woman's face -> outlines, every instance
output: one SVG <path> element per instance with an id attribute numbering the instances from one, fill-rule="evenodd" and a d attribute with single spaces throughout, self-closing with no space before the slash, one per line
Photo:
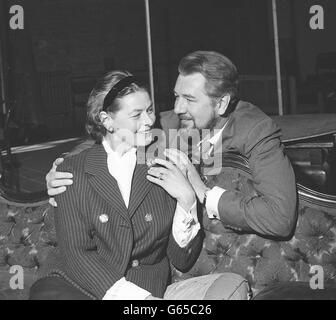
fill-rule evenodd
<path id="1" fill-rule="evenodd" d="M 155 115 L 153 105 L 149 95 L 145 90 L 131 93 L 119 99 L 119 109 L 116 113 L 111 113 L 113 133 L 115 135 L 120 139 L 133 147 L 145 146 L 151 143 L 152 139 L 152 130 L 155 120 Z"/>

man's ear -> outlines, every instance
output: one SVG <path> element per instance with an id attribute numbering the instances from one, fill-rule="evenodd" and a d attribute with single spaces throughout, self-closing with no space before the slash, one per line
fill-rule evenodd
<path id="1" fill-rule="evenodd" d="M 100 121 L 106 129 L 108 131 L 112 133 L 114 131 L 113 124 L 113 119 L 107 112 L 103 111 L 99 113 L 99 115 Z"/>
<path id="2" fill-rule="evenodd" d="M 220 116 L 224 115 L 227 109 L 227 108 L 229 105 L 231 98 L 230 94 L 227 94 L 223 96 L 219 102 L 218 113 Z"/>

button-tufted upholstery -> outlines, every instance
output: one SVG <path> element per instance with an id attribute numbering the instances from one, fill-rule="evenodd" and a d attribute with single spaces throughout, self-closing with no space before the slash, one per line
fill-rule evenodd
<path id="1" fill-rule="evenodd" d="M 0 203 L 0 299 L 26 299 L 31 285 L 36 279 L 53 257 L 52 253 L 57 245 L 53 216 L 55 211 L 51 206 L 47 204 L 36 207 L 21 207 L 11 206 L 5 203 Z M 13 270 L 11 275 L 10 268 L 15 265 L 22 266 L 24 271 L 24 289 L 12 290 L 10 286 L 10 279 L 18 273 Z"/>
<path id="2" fill-rule="evenodd" d="M 278 282 L 291 281 L 309 281 L 311 276 L 310 271 L 311 266 L 318 265 L 323 266 L 325 283 L 336 282 L 336 208 L 324 208 L 301 200 L 299 207 L 299 212 L 295 234 L 287 241 L 280 241 L 265 239 L 257 235 L 240 235 L 223 227 L 219 221 L 213 220 L 206 220 L 206 236 L 200 257 L 191 271 L 186 274 L 182 274 L 175 269 L 174 274 L 175 281 L 205 274 L 221 272 L 234 272 L 240 274 L 248 280 L 255 294 L 266 287 Z"/>

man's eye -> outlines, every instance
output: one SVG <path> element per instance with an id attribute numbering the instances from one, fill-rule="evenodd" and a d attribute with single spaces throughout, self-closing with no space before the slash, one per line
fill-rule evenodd
<path id="1" fill-rule="evenodd" d="M 153 113 L 154 110 L 152 106 L 151 108 L 148 109 L 147 112 L 148 113 L 150 114 Z"/>
<path id="2" fill-rule="evenodd" d="M 137 115 L 133 115 L 132 118 L 139 118 L 140 116 L 140 114 L 135 114 Z"/>

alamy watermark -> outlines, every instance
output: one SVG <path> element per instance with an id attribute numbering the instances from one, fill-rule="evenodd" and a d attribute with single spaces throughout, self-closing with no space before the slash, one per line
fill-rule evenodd
<path id="1" fill-rule="evenodd" d="M 322 266 L 318 265 L 313 265 L 310 269 L 309 273 L 311 276 L 309 283 L 310 288 L 313 290 L 318 290 L 316 289 L 323 290 L 324 288 L 324 281 L 325 283 L 324 274 L 324 270 Z M 24 269 L 22 266 L 18 265 L 14 265 L 10 267 L 9 272 L 9 273 L 14 275 L 9 279 L 9 285 L 12 290 L 23 290 L 24 288 Z"/>
<path id="2" fill-rule="evenodd" d="M 314 290 L 319 289 L 319 290 L 323 290 L 324 288 L 324 270 L 322 266 L 318 265 L 314 265 L 312 266 L 311 266 L 309 274 L 311 275 L 311 278 L 309 282 L 310 288 Z"/>
<path id="3" fill-rule="evenodd" d="M 12 30 L 17 30 L 17 29 L 21 30 L 24 29 L 24 10 L 22 6 L 18 5 L 13 5 L 12 7 L 11 5 L 9 12 L 11 16 L 9 20 L 9 25 Z"/>
<path id="4" fill-rule="evenodd" d="M 187 155 L 192 164 L 197 165 L 202 163 L 204 168 L 203 174 L 208 175 L 213 175 L 219 173 L 213 169 L 222 168 L 222 160 L 224 155 L 221 140 L 213 144 L 209 142 L 209 138 L 220 134 L 221 129 L 216 129 L 212 131 L 208 129 L 204 129 L 200 130 L 196 129 L 169 129 L 167 133 L 161 129 L 152 129 L 146 139 L 150 139 L 153 141 L 145 148 L 137 148 L 137 164 L 148 164 L 148 161 L 158 158 L 165 159 L 164 151 L 167 149 L 176 149 L 182 151 L 181 155 Z M 144 135 L 135 134 L 131 131 L 126 129 L 120 129 L 118 132 L 118 136 L 129 144 L 135 146 L 144 145 Z M 118 152 L 118 148 L 114 151 Z"/>
<path id="5" fill-rule="evenodd" d="M 15 274 L 10 278 L 9 285 L 12 290 L 23 290 L 24 288 L 24 270 L 22 266 L 18 265 L 14 265 L 10 267 L 9 272 L 11 274 Z"/>
<path id="6" fill-rule="evenodd" d="M 11 5 L 9 12 L 11 16 L 9 21 L 9 25 L 12 30 L 20 30 L 24 29 L 24 9 L 22 6 L 18 5 L 13 5 L 12 7 Z M 320 5 L 314 5 L 309 8 L 309 13 L 312 15 L 309 22 L 309 25 L 312 30 L 324 30 L 324 10 L 322 6 Z"/>
<path id="7" fill-rule="evenodd" d="M 312 17 L 310 18 L 309 25 L 312 30 L 324 30 L 324 10 L 322 6 L 320 5 L 314 5 L 310 7 L 310 9 L 309 13 L 312 14 Z"/>

